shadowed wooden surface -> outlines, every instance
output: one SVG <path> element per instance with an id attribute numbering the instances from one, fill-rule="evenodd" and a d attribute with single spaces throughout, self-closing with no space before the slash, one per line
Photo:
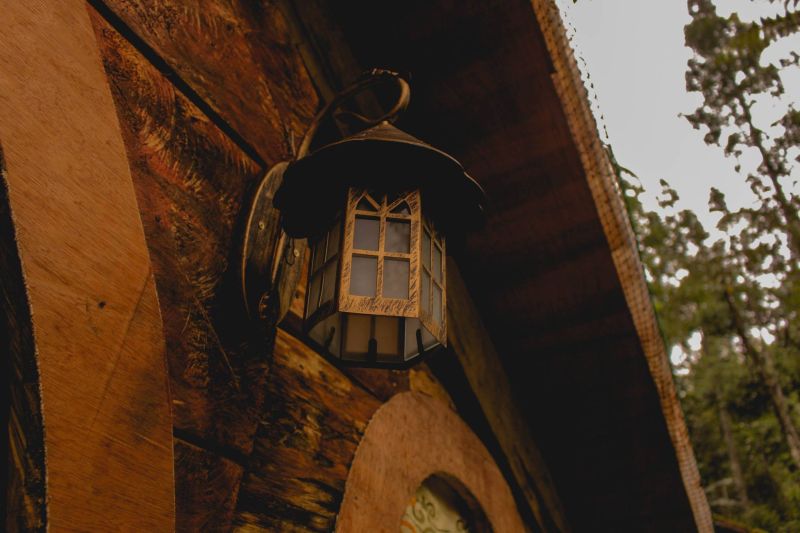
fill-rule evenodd
<path id="1" fill-rule="evenodd" d="M 260 167 L 254 163 L 122 37 L 100 17 L 92 13 L 100 49 L 116 103 L 159 292 L 168 352 L 175 429 L 245 454 L 249 453 L 259 400 L 259 386 L 267 367 L 264 354 L 248 354 L 246 340 L 249 332 L 236 279 L 239 275 L 236 251 L 244 200 L 262 173 Z M 232 294 L 225 295 L 226 280 Z"/>
<path id="2" fill-rule="evenodd" d="M 334 523 L 352 458 L 368 421 L 381 402 L 292 335 L 279 329 L 270 373 L 265 387 L 270 400 L 261 417 L 255 442 L 255 449 L 239 495 L 235 526 L 244 530 L 255 527 L 271 531 L 330 531 Z"/>
<path id="3" fill-rule="evenodd" d="M 3 396 L 0 405 L 7 410 L 7 416 L 0 419 L 6 426 L 0 434 L 3 438 L 0 448 L 3 454 L 0 458 L 7 463 L 6 477 L 0 496 L 5 509 L 5 531 L 44 531 L 46 522 L 44 437 L 39 388 L 40 384 L 36 359 L 33 327 L 6 187 L 6 178 L 2 150 L 0 145 L 0 275 L 0 352 L 3 356 L 0 372 Z"/>
<path id="4" fill-rule="evenodd" d="M 227 529 L 232 523 L 241 528 L 315 530 L 333 522 L 351 457 L 366 421 L 380 402 L 307 347 L 281 332 L 274 348 L 269 340 L 274 331 L 269 325 L 255 326 L 245 317 L 238 284 L 240 237 L 251 196 L 263 170 L 196 102 L 196 95 L 183 93 L 153 65 L 148 56 L 110 25 L 100 12 L 93 19 L 126 143 L 161 302 L 173 394 L 175 434 L 177 515 L 179 530 Z M 285 147 L 273 139 L 271 145 L 259 145 L 266 157 L 280 157 Z M 215 68 L 248 69 L 251 65 L 230 65 L 231 61 L 246 63 L 252 58 L 240 54 Z M 198 84 L 197 93 L 220 90 L 206 79 L 191 79 Z M 317 410 L 318 422 L 311 424 L 309 410 Z M 190 45 L 182 42 L 169 45 L 178 48 Z M 269 129 L 269 121 L 259 127 Z"/>
<path id="5" fill-rule="evenodd" d="M 45 427 L 47 528 L 51 530 L 111 530 L 168 531 L 174 527 L 174 495 L 172 437 L 161 324 L 150 262 L 112 101 L 84 2 L 74 1 L 13 3 L 4 6 L 0 37 L 0 134 L 3 145 L 9 201 L 31 313 Z"/>
<path id="6" fill-rule="evenodd" d="M 294 49 L 283 13 L 271 2 L 249 2 L 233 0 L 206 2 L 199 0 L 180 1 L 172 0 L 108 0 L 104 3 L 146 43 L 199 95 L 209 108 L 231 126 L 232 133 L 240 135 L 267 163 L 273 164 L 288 157 L 292 135 L 299 140 L 317 108 L 317 96 L 306 73 L 299 53 Z"/>
<path id="7" fill-rule="evenodd" d="M 263 385 L 269 365 L 269 327 L 251 328 L 241 302 L 238 263 L 241 236 L 248 197 L 264 170 L 247 155 L 101 16 L 92 11 L 92 18 L 122 127 L 162 309 L 172 396 L 176 462 L 177 527 L 181 530 L 229 527 L 244 466 L 252 449 L 254 433 L 264 399 Z"/>

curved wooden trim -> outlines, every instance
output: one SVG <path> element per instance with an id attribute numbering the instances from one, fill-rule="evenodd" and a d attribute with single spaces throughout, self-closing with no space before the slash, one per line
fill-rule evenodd
<path id="1" fill-rule="evenodd" d="M 336 523 L 336 532 L 398 532 L 401 517 L 408 503 L 421 483 L 433 474 L 445 474 L 458 480 L 475 498 L 489 520 L 494 531 L 508 533 L 525 531 L 512 494 L 505 480 L 486 449 L 465 423 L 443 403 L 424 394 L 413 392 L 396 394 L 376 412 L 368 425 L 354 457 L 345 488 L 345 492 Z"/>
<path id="2" fill-rule="evenodd" d="M 174 529 L 174 494 L 172 431 L 160 315 L 147 249 L 114 107 L 83 0 L 10 2 L 4 6 L 0 37 L 0 132 L 6 160 L 8 194 L 31 314 L 40 379 L 47 472 L 47 528 L 53 530 L 112 530 L 165 531 Z"/>
<path id="3" fill-rule="evenodd" d="M 640 261 L 635 237 L 622 198 L 617 179 L 597 133 L 597 127 L 588 100 L 586 89 L 583 83 L 556 4 L 553 0 L 531 0 L 555 68 L 552 78 L 570 127 L 605 234 L 612 252 L 612 257 L 652 376 L 661 402 L 661 407 L 672 442 L 688 499 L 693 511 L 698 531 L 713 532 L 712 515 L 700 482 L 700 477 L 670 369 L 664 343 L 658 326 Z"/>

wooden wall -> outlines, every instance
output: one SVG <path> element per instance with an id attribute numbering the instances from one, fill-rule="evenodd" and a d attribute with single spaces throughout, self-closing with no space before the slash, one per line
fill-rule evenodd
<path id="1" fill-rule="evenodd" d="M 0 404 L 4 410 L 1 422 L 6 430 L 2 434 L 2 458 L 8 458 L 3 473 L 3 491 L 0 495 L 5 514 L 0 516 L 3 520 L 0 524 L 7 531 L 44 531 L 46 520 L 44 439 L 39 382 L 30 312 L 17 246 L 5 182 L 3 156 L 0 146 L 0 273 L 0 354 L 3 354 L 0 370 L 0 389 L 2 393 Z"/>
<path id="2" fill-rule="evenodd" d="M 11 531 L 42 527 L 51 530 L 165 530 L 174 523 L 173 448 L 161 319 L 149 258 L 115 110 L 84 1 L 34 1 L 4 3 L 0 37 L 0 136 L 3 148 L 3 187 L 8 194 L 3 209 L 13 224 L 3 223 L 3 295 L 15 300 L 2 306 L 3 320 L 21 338 L 10 341 L 15 358 L 21 358 L 22 375 L 2 374 L 3 381 L 13 378 L 12 391 L 27 396 L 16 405 L 38 402 L 42 417 L 28 415 L 13 426 L 12 471 L 24 471 L 8 496 L 12 513 L 4 523 Z M 29 457 L 39 464 L 37 435 L 44 435 L 44 472 L 27 467 Z M 20 500 L 38 513 L 34 518 L 16 513 Z M 38 380 L 27 370 L 36 364 Z M 35 501 L 44 497 L 45 510 Z"/>
<path id="3" fill-rule="evenodd" d="M 170 390 L 175 487 L 175 526 L 178 531 L 213 530 L 332 531 L 354 454 L 372 414 L 398 392 L 421 391 L 460 411 L 490 450 L 512 487 L 522 514 L 534 530 L 541 513 L 529 474 L 524 491 L 513 482 L 518 463 L 532 466 L 515 454 L 513 467 L 506 462 L 503 446 L 515 436 L 507 429 L 498 441 L 494 433 L 506 413 L 484 412 L 488 395 L 478 400 L 454 353 L 438 357 L 438 372 L 424 363 L 409 371 L 339 370 L 304 344 L 298 331 L 304 288 L 299 286 L 289 317 L 281 324 L 251 323 L 242 308 L 239 280 L 240 239 L 252 192 L 270 165 L 288 158 L 320 104 L 319 90 L 328 95 L 319 67 L 303 55 L 294 11 L 279 3 L 226 0 L 89 0 L 86 7 L 113 99 L 158 296 Z M 32 418 L 11 425 L 12 435 L 25 435 L 24 456 L 15 463 L 12 512 L 28 529 L 45 525 L 44 493 L 20 489 L 25 486 L 44 488 L 39 414 L 32 340 L 22 277 L 7 277 L 16 271 L 11 221 L 0 200 L 3 281 L 3 315 L 14 334 L 4 339 L 14 353 L 26 354 L 28 366 L 20 365 L 12 400 L 28 403 L 16 410 Z M 511 397 L 501 391 L 503 381 L 482 378 L 507 403 Z M 472 305 L 462 286 L 462 305 Z M 448 371 L 447 384 L 440 383 L 442 368 Z"/>
<path id="4" fill-rule="evenodd" d="M 160 298 L 172 396 L 176 476 L 176 519 L 178 531 L 233 528 L 278 531 L 328 531 L 332 530 L 352 457 L 372 413 L 393 393 L 415 388 L 446 396 L 429 371 L 397 372 L 354 370 L 344 374 L 298 340 L 290 331 L 297 328 L 301 291 L 285 327 L 278 329 L 274 346 L 269 342 L 276 326 L 249 322 L 242 308 L 238 277 L 242 227 L 252 193 L 269 164 L 289 157 L 293 137 L 299 140 L 320 102 L 292 41 L 282 11 L 270 6 L 232 2 L 192 3 L 108 1 L 107 5 L 92 1 L 91 16 L 120 120 Z"/>

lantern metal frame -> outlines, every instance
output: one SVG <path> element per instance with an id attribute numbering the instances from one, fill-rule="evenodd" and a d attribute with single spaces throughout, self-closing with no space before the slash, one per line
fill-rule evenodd
<path id="1" fill-rule="evenodd" d="M 481 188 L 453 157 L 395 128 L 391 123 L 407 108 L 411 96 L 408 82 L 392 71 L 375 69 L 336 96 L 317 115 L 306 132 L 293 161 L 276 165 L 268 172 L 257 191 L 246 227 L 242 265 L 242 290 L 248 311 L 257 318 L 266 318 L 267 310 L 279 307 L 278 321 L 289 306 L 286 302 L 273 302 L 275 295 L 292 293 L 278 290 L 286 263 L 302 258 L 303 248 L 296 239 L 308 238 L 312 252 L 309 262 L 302 330 L 323 354 L 337 364 L 387 368 L 404 368 L 420 362 L 435 345 L 447 345 L 445 237 L 450 232 L 460 232 L 481 219 L 485 197 Z M 399 92 L 390 110 L 375 119 L 340 109 L 345 102 L 376 83 L 395 82 Z M 361 125 L 361 131 L 311 151 L 323 120 L 344 116 Z M 352 276 L 356 260 L 375 266 L 373 292 L 354 293 L 350 282 L 361 278 Z M 377 222 L 377 240 L 368 247 L 358 246 L 356 221 Z M 404 249 L 389 249 L 397 243 L 387 244 L 387 230 L 390 226 L 408 238 Z M 365 319 L 369 317 L 368 348 L 348 353 L 350 338 L 364 339 Z M 271 227 L 279 219 L 280 237 L 270 238 Z M 331 334 L 315 332 L 324 321 Z M 389 353 L 385 348 L 396 341 L 396 351 Z M 405 290 L 397 283 L 406 276 Z M 280 219 L 269 208 L 280 210 Z"/>

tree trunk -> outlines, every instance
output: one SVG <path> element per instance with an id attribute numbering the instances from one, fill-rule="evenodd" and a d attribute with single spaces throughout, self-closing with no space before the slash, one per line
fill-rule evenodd
<path id="1" fill-rule="evenodd" d="M 718 411 L 723 439 L 725 443 L 730 465 L 732 477 L 742 506 L 744 510 L 749 509 L 750 503 L 739 457 L 733 435 L 731 417 L 727 407 L 721 399 L 717 398 Z"/>
<path id="2" fill-rule="evenodd" d="M 733 300 L 731 292 L 729 289 L 723 293 L 730 312 L 733 325 L 737 334 L 741 341 L 746 355 L 754 364 L 763 382 L 766 386 L 783 434 L 793 461 L 796 467 L 800 470 L 800 436 L 791 417 L 787 401 L 779 382 L 773 359 L 769 351 L 763 351 L 756 348 L 752 343 L 747 333 L 741 316 Z"/>
<path id="3" fill-rule="evenodd" d="M 800 259 L 800 217 L 792 203 L 787 197 L 779 180 L 780 173 L 763 142 L 763 132 L 753 124 L 753 120 L 749 104 L 745 100 L 743 96 L 739 96 L 738 100 L 743 109 L 750 133 L 751 140 L 760 153 L 770 181 L 775 189 L 774 197 L 786 224 L 789 244 L 793 256 L 792 269 L 796 269 L 796 264 Z"/>

